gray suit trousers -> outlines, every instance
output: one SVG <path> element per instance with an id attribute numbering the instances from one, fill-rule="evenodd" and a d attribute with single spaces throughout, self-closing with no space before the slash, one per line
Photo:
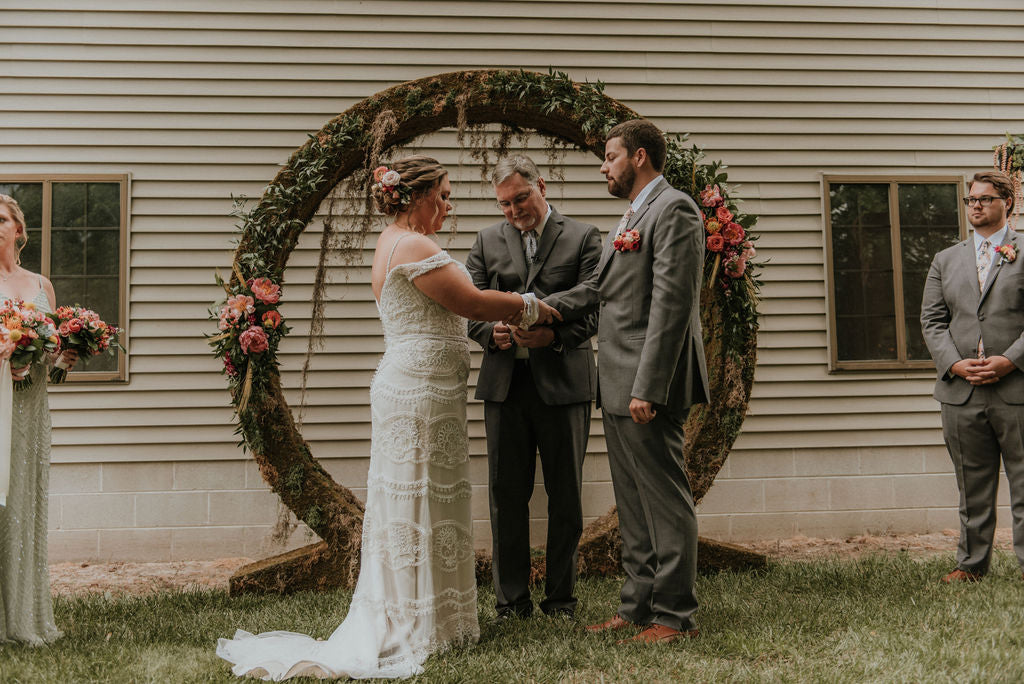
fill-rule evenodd
<path id="1" fill-rule="evenodd" d="M 686 631 L 696 627 L 693 617 L 697 607 L 694 585 L 696 575 L 697 525 L 692 495 L 685 471 L 683 456 L 684 437 L 683 422 L 662 407 L 651 423 L 644 425 L 634 423 L 631 417 L 615 415 L 603 410 L 603 421 L 622 540 L 622 562 L 626 577 L 621 592 L 619 615 L 630 622 L 645 625 L 654 623 Z"/>
<path id="2" fill-rule="evenodd" d="M 1020 565 L 1024 569 L 1024 413 L 1021 406 L 1008 404 L 1001 399 L 993 385 L 974 387 L 968 400 L 963 405 L 941 404 L 941 412 L 944 438 L 954 466 L 960 495 L 959 507 L 961 530 L 957 554 L 958 568 L 969 572 L 983 574 L 988 571 L 996 522 L 996 507 L 1000 453 L 1009 483 L 1013 531 L 1013 546 Z"/>

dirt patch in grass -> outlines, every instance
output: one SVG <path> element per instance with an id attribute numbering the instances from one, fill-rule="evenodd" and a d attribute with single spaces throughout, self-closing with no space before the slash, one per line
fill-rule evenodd
<path id="1" fill-rule="evenodd" d="M 133 594 L 194 589 L 228 589 L 228 580 L 237 568 L 253 561 L 248 558 L 224 558 L 219 560 L 140 563 L 119 562 L 111 563 L 63 563 L 50 566 L 51 588 L 55 594 L 70 595 L 89 593 Z M 860 535 L 843 539 L 808 538 L 804 536 L 744 543 L 742 545 L 775 559 L 786 560 L 815 560 L 832 556 L 852 558 L 870 553 L 894 553 L 905 552 L 921 557 L 954 552 L 958 538 L 958 531 L 950 529 L 938 533 L 907 535 Z M 996 533 L 996 548 L 1012 551 L 1011 530 L 999 529 Z"/>

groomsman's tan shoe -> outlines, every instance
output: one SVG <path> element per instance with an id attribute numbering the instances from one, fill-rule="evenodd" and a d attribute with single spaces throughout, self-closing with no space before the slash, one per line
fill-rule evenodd
<path id="1" fill-rule="evenodd" d="M 942 578 L 941 581 L 946 584 L 961 583 L 970 583 L 979 581 L 983 578 L 981 574 L 968 572 L 957 568 Z"/>
<path id="2" fill-rule="evenodd" d="M 616 642 L 619 644 L 659 644 L 670 643 L 679 639 L 690 638 L 696 638 L 699 634 L 699 629 L 694 629 L 685 631 L 681 631 L 664 625 L 656 624 L 652 624 L 645 630 L 630 639 L 626 639 Z"/>
<path id="3" fill-rule="evenodd" d="M 610 619 L 602 623 L 585 626 L 585 630 L 592 633 L 617 630 L 629 628 L 637 628 L 641 626 L 628 621 L 617 614 Z"/>

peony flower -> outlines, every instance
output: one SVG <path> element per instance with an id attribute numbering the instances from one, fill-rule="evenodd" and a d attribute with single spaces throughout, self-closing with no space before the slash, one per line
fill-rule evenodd
<path id="1" fill-rule="evenodd" d="M 220 313 L 221 317 L 226 317 L 233 321 L 237 321 L 238 319 L 255 311 L 255 301 L 251 296 L 240 294 L 228 298 Z"/>
<path id="2" fill-rule="evenodd" d="M 251 354 L 257 354 L 266 350 L 269 345 L 267 336 L 263 329 L 257 326 L 252 326 L 240 334 L 239 339 L 239 343 L 243 352 Z"/>
<path id="3" fill-rule="evenodd" d="M 254 296 L 261 302 L 267 304 L 272 304 L 277 303 L 280 299 L 280 286 L 272 282 L 269 278 L 261 277 L 252 280 L 249 285 Z"/>
<path id="4" fill-rule="evenodd" d="M 713 186 L 709 185 L 700 194 L 700 198 L 703 206 L 710 207 L 716 207 L 723 203 L 724 201 L 721 195 L 719 186 L 717 184 Z"/>
<path id="5" fill-rule="evenodd" d="M 734 216 L 730 210 L 723 204 L 723 205 L 717 207 L 715 214 L 719 221 L 724 224 L 729 222 L 733 220 Z"/>
<path id="6" fill-rule="evenodd" d="M 708 250 L 716 253 L 721 252 L 725 245 L 725 238 L 718 232 L 707 237 L 706 246 Z"/>
<path id="7" fill-rule="evenodd" d="M 262 316 L 262 325 L 267 328 L 275 329 L 280 325 L 282 318 L 280 314 L 274 310 L 265 312 Z"/>
<path id="8" fill-rule="evenodd" d="M 389 169 L 383 165 L 376 168 L 373 172 L 373 177 L 376 182 L 381 182 L 384 175 Z"/>
<path id="9" fill-rule="evenodd" d="M 82 329 L 82 321 L 76 318 L 73 318 L 67 322 L 68 330 L 73 333 L 79 333 Z"/>
<path id="10" fill-rule="evenodd" d="M 743 242 L 742 246 L 743 248 L 742 257 L 745 259 L 750 260 L 754 258 L 757 253 L 752 241 L 747 241 Z"/>
<path id="11" fill-rule="evenodd" d="M 397 171 L 389 169 L 383 175 L 380 180 L 382 185 L 390 187 L 394 187 L 398 185 L 401 179 L 400 175 Z"/>
<path id="12" fill-rule="evenodd" d="M 734 278 L 738 278 L 742 276 L 746 267 L 746 260 L 742 256 L 737 258 L 729 260 L 724 267 L 724 271 L 727 276 Z"/>
<path id="13" fill-rule="evenodd" d="M 745 235 L 745 231 L 739 223 L 730 222 L 723 227 L 722 232 L 723 237 L 730 243 L 728 244 L 737 245 L 744 241 Z"/>
<path id="14" fill-rule="evenodd" d="M 721 223 L 715 218 L 708 218 L 705 223 L 705 228 L 707 233 L 712 234 L 718 233 L 721 229 Z"/>

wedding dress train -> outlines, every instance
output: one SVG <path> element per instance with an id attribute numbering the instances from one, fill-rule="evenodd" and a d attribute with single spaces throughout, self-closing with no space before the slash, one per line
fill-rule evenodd
<path id="1" fill-rule="evenodd" d="M 474 642 L 480 637 L 476 609 L 475 561 L 472 540 L 466 423 L 466 382 L 470 366 L 466 321 L 443 308 L 415 287 L 413 279 L 455 261 L 444 251 L 421 261 L 396 266 L 388 271 L 380 296 L 380 314 L 385 336 L 385 351 L 371 385 L 372 440 L 359 576 L 347 618 L 325 642 L 301 634 L 278 631 L 254 635 L 240 629 L 233 639 L 219 639 L 216 654 L 233 663 L 233 673 L 277 681 L 296 676 L 369 678 L 411 676 L 422 671 L 422 663 L 431 653 L 452 645 Z"/>

